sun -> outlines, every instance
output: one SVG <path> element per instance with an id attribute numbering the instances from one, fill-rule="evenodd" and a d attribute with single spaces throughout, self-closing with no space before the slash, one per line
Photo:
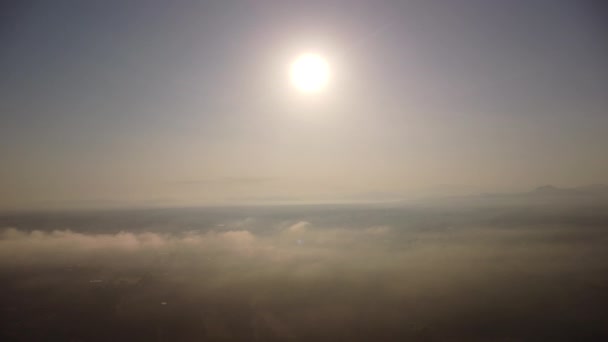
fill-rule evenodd
<path id="1" fill-rule="evenodd" d="M 306 93 L 317 93 L 325 89 L 330 80 L 330 68 L 328 62 L 322 57 L 319 55 L 310 53 L 299 56 L 291 65 L 290 72 L 290 78 L 293 85 L 300 91 Z"/>

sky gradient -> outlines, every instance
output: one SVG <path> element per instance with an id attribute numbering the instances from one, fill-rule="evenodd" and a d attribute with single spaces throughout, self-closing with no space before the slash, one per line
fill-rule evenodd
<path id="1" fill-rule="evenodd" d="M 3 41 L 0 58 L 0 209 L 140 205 L 175 205 L 314 202 L 377 200 L 487 191 L 519 191 L 545 184 L 568 186 L 608 182 L 608 18 L 606 8 L 595 1 L 536 0 L 492 1 L 304 1 L 67 1 L 3 1 L 0 37 Z M 289 85 L 288 66 L 299 54 L 313 51 L 326 57 L 332 69 L 332 82 L 320 96 L 302 96 Z"/>

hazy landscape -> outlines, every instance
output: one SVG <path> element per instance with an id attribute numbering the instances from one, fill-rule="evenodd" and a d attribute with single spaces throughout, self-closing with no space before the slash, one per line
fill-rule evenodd
<path id="1" fill-rule="evenodd" d="M 589 0 L 230 0 L 1 0 L 0 13 L 0 341 L 171 341 L 424 342 L 608 341 L 608 2 Z"/>
<path id="2" fill-rule="evenodd" d="M 608 338 L 608 205 L 605 194 L 575 194 L 541 188 L 526 194 L 476 196 L 406 204 L 398 202 L 372 205 L 185 208 L 31 213 L 5 213 L 0 219 L 3 229 L 0 242 L 2 340 L 43 340 L 88 341 L 123 340 L 274 341 L 337 341 L 403 340 L 422 341 L 595 341 Z M 592 205 L 584 201 L 585 196 L 597 196 Z"/>

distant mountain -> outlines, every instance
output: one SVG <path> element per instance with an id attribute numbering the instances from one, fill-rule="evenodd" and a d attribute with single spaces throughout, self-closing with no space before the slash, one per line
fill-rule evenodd
<path id="1" fill-rule="evenodd" d="M 528 192 L 508 193 L 483 193 L 478 195 L 445 197 L 418 201 L 419 204 L 426 205 L 443 205 L 452 207 L 465 206 L 474 207 L 499 206 L 533 206 L 540 205 L 576 206 L 595 206 L 599 205 L 603 206 L 608 205 L 608 185 L 600 184 L 589 185 L 572 188 L 563 188 L 550 185 L 541 186 Z"/>
<path id="2" fill-rule="evenodd" d="M 590 185 L 572 188 L 559 188 L 551 185 L 547 185 L 539 187 L 534 190 L 529 194 L 540 196 L 608 196 L 608 185 L 602 184 L 594 184 Z"/>
<path id="3" fill-rule="evenodd" d="M 557 195 L 568 194 L 572 193 L 572 189 L 561 189 L 551 185 L 544 185 L 546 186 L 541 186 L 536 188 L 536 189 L 531 192 L 532 194 L 541 195 Z"/>
<path id="4" fill-rule="evenodd" d="M 551 185 L 545 185 L 528 192 L 512 193 L 484 193 L 479 195 L 485 198 L 495 197 L 499 198 L 508 197 L 515 197 L 519 198 L 524 197 L 557 197 L 580 196 L 608 196 L 608 185 L 602 184 L 592 184 L 594 185 L 589 185 L 571 188 L 562 188 Z"/>

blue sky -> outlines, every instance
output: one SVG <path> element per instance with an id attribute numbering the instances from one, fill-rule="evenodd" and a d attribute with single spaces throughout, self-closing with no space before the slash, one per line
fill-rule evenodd
<path id="1" fill-rule="evenodd" d="M 2 208 L 28 208 L 56 202 L 70 206 L 97 202 L 206 204 L 275 199 L 317 201 L 364 198 L 366 194 L 418 196 L 456 188 L 466 191 L 515 191 L 547 183 L 564 186 L 608 182 L 607 133 L 608 47 L 606 9 L 594 1 L 354 1 L 247 1 L 36 1 L 4 3 L 0 36 L 3 42 L 0 65 L 0 139 Z M 324 93 L 314 98 L 295 93 L 288 82 L 287 67 L 299 54 L 311 51 L 324 55 L 332 67 L 332 82 Z"/>

